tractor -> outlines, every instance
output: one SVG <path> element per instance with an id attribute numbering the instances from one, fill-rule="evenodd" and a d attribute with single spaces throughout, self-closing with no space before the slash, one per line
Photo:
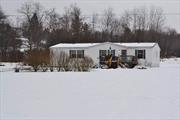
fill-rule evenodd
<path id="1" fill-rule="evenodd" d="M 107 55 L 100 59 L 103 59 L 100 64 L 103 66 L 105 65 L 109 68 L 114 68 L 112 69 L 118 68 L 119 65 L 121 68 L 133 68 L 138 64 L 137 59 L 135 56 L 113 56 L 110 54 L 111 55 Z"/>

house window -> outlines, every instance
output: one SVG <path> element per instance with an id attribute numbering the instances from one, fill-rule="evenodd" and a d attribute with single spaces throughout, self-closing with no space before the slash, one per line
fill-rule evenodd
<path id="1" fill-rule="evenodd" d="M 102 56 L 110 55 L 115 56 L 115 50 L 99 50 L 99 54 L 102 58 Z"/>
<path id="2" fill-rule="evenodd" d="M 84 58 L 84 50 L 77 50 L 77 58 Z"/>
<path id="3" fill-rule="evenodd" d="M 135 50 L 136 57 L 140 59 L 145 59 L 145 53 L 146 55 L 145 50 Z"/>
<path id="4" fill-rule="evenodd" d="M 121 54 L 123 57 L 127 56 L 127 50 L 121 50 Z"/>
<path id="5" fill-rule="evenodd" d="M 84 58 L 84 50 L 70 50 L 69 52 L 70 58 Z"/>
<path id="6" fill-rule="evenodd" d="M 100 57 L 105 56 L 106 56 L 106 50 L 99 50 L 99 53 Z"/>
<path id="7" fill-rule="evenodd" d="M 115 56 L 115 50 L 111 50 L 112 57 L 113 56 Z"/>
<path id="8" fill-rule="evenodd" d="M 76 58 L 76 50 L 71 50 L 69 51 L 70 53 L 69 52 L 70 58 Z"/>

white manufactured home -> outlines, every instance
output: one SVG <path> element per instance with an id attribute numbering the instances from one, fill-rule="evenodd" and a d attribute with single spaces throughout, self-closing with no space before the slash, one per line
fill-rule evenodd
<path id="1" fill-rule="evenodd" d="M 103 43 L 79 43 L 69 44 L 61 43 L 50 47 L 50 52 L 54 54 L 51 55 L 53 55 L 51 60 L 53 61 L 53 64 L 57 64 L 54 59 L 55 57 L 59 55 L 59 53 L 63 51 L 64 52 L 71 58 L 82 58 L 85 56 L 91 57 L 95 64 L 97 65 L 101 62 L 100 61 L 101 56 L 111 54 L 114 56 L 136 56 L 138 60 L 138 64 L 139 64 L 152 67 L 159 67 L 160 63 L 160 48 L 158 44 L 156 43 L 119 43 L 105 42 Z"/>

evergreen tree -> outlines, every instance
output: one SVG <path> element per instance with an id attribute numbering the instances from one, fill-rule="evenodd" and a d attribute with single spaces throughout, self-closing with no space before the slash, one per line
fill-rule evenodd
<path id="1" fill-rule="evenodd" d="M 36 13 L 35 12 L 29 22 L 27 20 L 23 27 L 23 33 L 24 37 L 28 38 L 29 48 L 31 51 L 33 48 L 37 48 L 37 49 L 41 47 L 42 38 L 43 30 L 42 24 L 39 22 L 38 18 Z"/>
<path id="2" fill-rule="evenodd" d="M 75 41 L 76 42 L 81 42 L 80 37 L 81 39 L 80 35 L 81 37 L 80 33 L 81 35 L 82 27 L 82 23 L 81 12 L 80 8 L 76 7 L 78 6 L 73 6 L 73 8 L 71 14 L 72 18 L 72 22 L 71 26 L 73 38 Z"/>

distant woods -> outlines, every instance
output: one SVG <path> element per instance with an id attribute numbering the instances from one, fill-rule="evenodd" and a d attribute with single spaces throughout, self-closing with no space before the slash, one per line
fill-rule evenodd
<path id="1" fill-rule="evenodd" d="M 8 18 L 4 13 L 2 9 L 0 9 L 0 61 L 22 61 L 27 53 L 34 50 L 47 49 L 51 46 L 60 43 L 85 43 L 108 42 L 156 42 L 160 44 L 161 50 L 161 56 L 163 57 L 180 56 L 180 34 L 177 33 L 175 29 L 166 27 L 165 17 L 162 9 L 158 7 L 152 7 L 148 9 L 144 7 L 131 9 L 132 10 L 126 10 L 119 16 L 115 14 L 112 8 L 108 8 L 103 11 L 99 11 L 88 16 L 84 15 L 82 10 L 75 4 L 69 5 L 71 6 L 65 8 L 62 15 L 58 13 L 53 8 L 48 10 L 44 8 L 41 4 L 37 3 L 28 2 L 23 4 L 18 11 L 23 17 L 17 21 L 21 23 L 20 26 L 12 27 L 11 23 Z"/>

